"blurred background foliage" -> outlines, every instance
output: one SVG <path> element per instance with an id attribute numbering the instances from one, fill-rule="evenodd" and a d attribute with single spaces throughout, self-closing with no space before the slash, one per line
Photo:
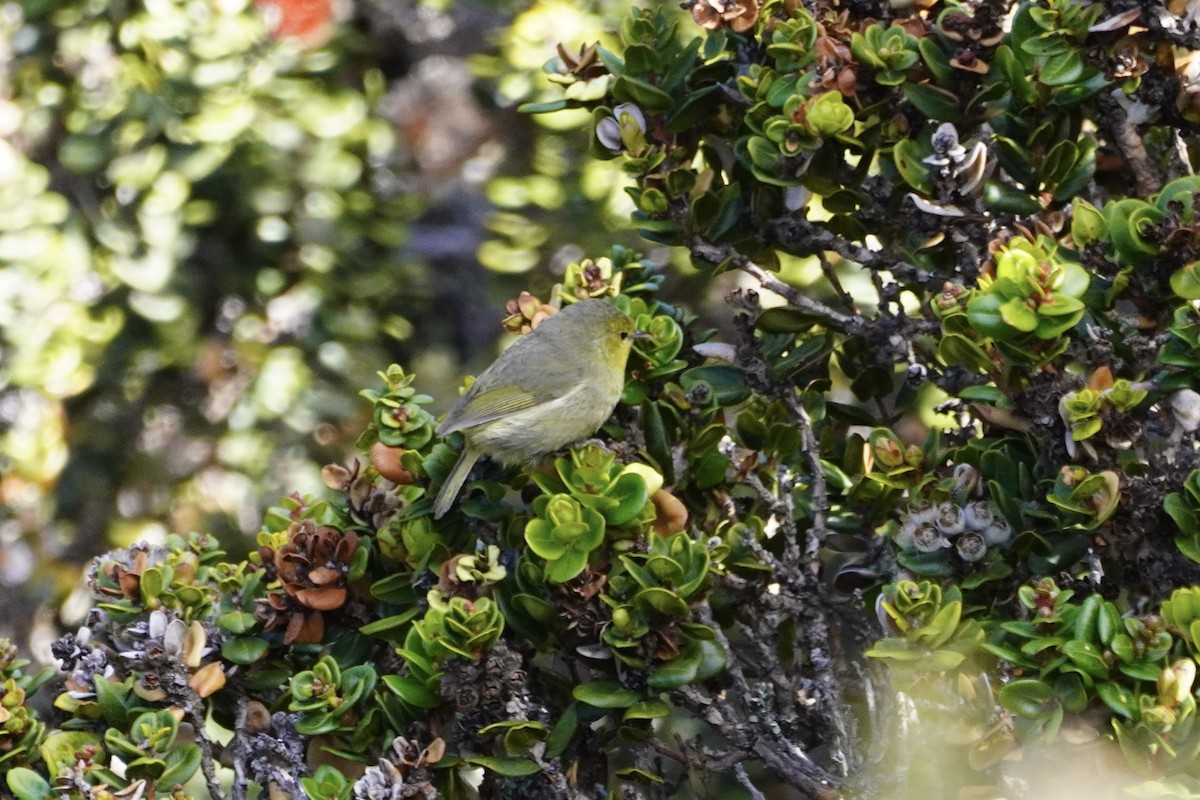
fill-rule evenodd
<path id="1" fill-rule="evenodd" d="M 544 291 L 569 262 L 630 237 L 617 231 L 628 210 L 618 166 L 587 158 L 586 113 L 569 111 L 530 119 L 515 106 L 553 95 L 540 67 L 558 42 L 603 41 L 627 6 L 614 0 L 428 3 L 267 0 L 28 0 L 0 5 L 0 582 L 10 602 L 0 632 L 20 643 L 77 582 L 82 563 L 107 548 L 196 529 L 217 535 L 234 558 L 249 549 L 263 509 L 289 491 L 320 491 L 319 466 L 346 457 L 370 410 L 355 393 L 393 360 L 412 365 L 445 406 L 454 397 L 460 371 L 488 363 L 499 328 L 496 311 L 520 290 Z"/>

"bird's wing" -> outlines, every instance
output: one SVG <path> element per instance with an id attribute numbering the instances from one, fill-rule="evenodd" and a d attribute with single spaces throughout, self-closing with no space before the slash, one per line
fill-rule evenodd
<path id="1" fill-rule="evenodd" d="M 437 433 L 443 435 L 473 427 L 513 413 L 534 407 L 547 399 L 519 386 L 485 387 L 476 393 L 477 383 L 459 401 L 437 428 Z"/>

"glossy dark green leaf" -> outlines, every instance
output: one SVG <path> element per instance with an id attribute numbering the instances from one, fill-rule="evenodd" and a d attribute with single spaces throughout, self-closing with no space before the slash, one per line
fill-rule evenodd
<path id="1" fill-rule="evenodd" d="M 1053 191 L 1053 199 L 1057 202 L 1065 202 L 1077 196 L 1088 184 L 1094 176 L 1096 166 L 1095 153 L 1098 147 L 1098 141 L 1092 137 L 1086 137 L 1077 144 L 1077 156 L 1075 162 L 1059 181 Z"/>
<path id="2" fill-rule="evenodd" d="M 666 483 L 671 484 L 675 483 L 675 478 L 669 440 L 661 409 L 657 402 L 648 400 L 641 404 L 641 421 L 646 443 L 647 452 L 654 464 L 663 475 Z"/>
<path id="3" fill-rule="evenodd" d="M 684 102 L 677 106 L 668 118 L 666 124 L 667 131 L 672 134 L 680 134 L 693 128 L 697 123 L 711 118 L 719 110 L 720 102 L 719 85 L 713 84 L 688 94 Z"/>
<path id="4" fill-rule="evenodd" d="M 673 103 L 671 96 L 658 87 L 627 74 L 617 77 L 612 86 L 613 97 L 620 102 L 631 102 L 635 104 L 646 114 L 652 114 L 665 112 L 672 107 Z"/>
<path id="5" fill-rule="evenodd" d="M 426 686 L 424 682 L 409 676 L 393 675 L 383 675 L 381 679 L 386 687 L 406 703 L 417 708 L 426 709 L 437 708 L 442 702 L 440 697 Z"/>
<path id="6" fill-rule="evenodd" d="M 704 383 L 711 387 L 716 404 L 724 407 L 738 404 L 749 398 L 750 390 L 745 381 L 745 375 L 739 368 L 729 365 L 707 365 L 691 368 L 680 375 L 680 383 L 686 391 L 690 391 L 700 383 Z"/>
<path id="7" fill-rule="evenodd" d="M 949 84 L 954 83 L 955 73 L 954 69 L 950 64 L 950 60 L 933 37 L 922 37 L 917 40 L 917 46 L 923 61 L 933 74 L 938 83 Z"/>
<path id="8" fill-rule="evenodd" d="M 1022 64 L 1008 44 L 1001 44 L 996 49 L 994 58 L 1003 73 L 1005 80 L 1001 82 L 1012 90 L 1015 95 L 1024 103 L 1033 103 L 1036 98 L 1035 91 Z"/>
<path id="9" fill-rule="evenodd" d="M 1126 688 L 1117 683 L 1109 682 L 1101 682 L 1094 687 L 1099 698 L 1113 712 L 1127 719 L 1133 719 L 1136 712 L 1136 700 Z"/>
<path id="10" fill-rule="evenodd" d="M 201 762 L 201 751 L 199 746 L 193 743 L 189 743 L 176 746 L 165 758 L 166 768 L 157 779 L 160 784 L 165 786 L 184 785 L 199 770 Z"/>
<path id="11" fill-rule="evenodd" d="M 529 759 L 513 757 L 496 757 L 476 755 L 472 755 L 464 758 L 467 763 L 475 764 L 504 777 L 524 777 L 538 774 L 541 770 L 537 763 Z"/>
<path id="12" fill-rule="evenodd" d="M 236 664 L 249 665 L 256 663 L 264 656 L 269 648 L 269 642 L 255 637 L 238 637 L 226 640 L 222 645 L 221 650 L 222 657 Z"/>
<path id="13" fill-rule="evenodd" d="M 932 151 L 924 147 L 915 140 L 906 138 L 896 143 L 893 149 L 893 160 L 897 170 L 908 185 L 921 192 L 929 192 L 933 186 L 929 168 L 924 162 L 924 158 L 930 155 Z"/>
<path id="14" fill-rule="evenodd" d="M 1063 86 L 1077 81 L 1083 75 L 1084 65 L 1082 57 L 1078 51 L 1072 49 L 1064 52 L 1057 52 L 1048 56 L 1038 77 L 1041 82 L 1050 86 Z"/>
<path id="15" fill-rule="evenodd" d="M 651 587 L 638 592 L 634 601 L 647 612 L 654 613 L 670 618 L 681 619 L 685 618 L 689 612 L 689 607 L 676 593 L 662 587 Z"/>
<path id="16" fill-rule="evenodd" d="M 579 724 L 579 711 L 577 703 L 572 702 L 567 707 L 551 729 L 546 742 L 546 757 L 555 758 L 562 754 L 569 745 Z"/>
<path id="17" fill-rule="evenodd" d="M 933 120 L 941 122 L 960 122 L 959 98 L 953 93 L 929 84 L 919 84 L 905 83 L 901 87 L 907 99 L 923 114 Z"/>
<path id="18" fill-rule="evenodd" d="M 997 211 L 1020 214 L 1034 214 L 1039 212 L 1042 207 L 1040 202 L 1028 192 L 994 178 L 985 184 L 984 199 L 988 206 Z"/>
<path id="19" fill-rule="evenodd" d="M 1040 718 L 1050 713 L 1052 704 L 1055 699 L 1054 689 L 1043 681 L 1032 679 L 1016 679 L 1002 686 L 999 693 L 999 699 L 1002 706 L 1017 715 L 1028 718 Z"/>
<path id="20" fill-rule="evenodd" d="M 626 711 L 623 719 L 627 720 L 638 719 L 656 719 L 668 717 L 671 712 L 671 705 L 658 697 L 642 700 L 629 707 Z"/>

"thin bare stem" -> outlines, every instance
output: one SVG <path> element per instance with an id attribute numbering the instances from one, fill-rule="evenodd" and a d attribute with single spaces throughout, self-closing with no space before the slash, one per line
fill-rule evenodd
<path id="1" fill-rule="evenodd" d="M 226 795 L 216 774 L 216 763 L 211 742 L 205 732 L 205 718 L 200 712 L 203 702 L 199 695 L 192 690 L 188 690 L 188 698 L 184 706 L 184 711 L 195 732 L 196 742 L 201 752 L 201 768 L 210 795 L 213 800 L 226 800 Z"/>
<path id="2" fill-rule="evenodd" d="M 743 765 L 739 763 L 734 768 L 734 774 L 739 783 L 744 787 L 753 800 L 766 800 L 766 796 L 755 786 L 746 772 Z"/>

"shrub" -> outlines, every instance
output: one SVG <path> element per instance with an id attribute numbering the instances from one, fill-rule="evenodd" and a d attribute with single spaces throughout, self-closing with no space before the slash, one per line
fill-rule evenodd
<path id="1" fill-rule="evenodd" d="M 1140 777 L 1142 796 L 1193 796 L 1200 788 L 1196 718 L 1198 481 L 1197 306 L 1200 84 L 1185 58 L 1200 42 L 1195 16 L 1074 1 L 819 5 L 692 1 L 691 20 L 635 9 L 622 25 L 623 50 L 562 50 L 546 67 L 565 88 L 562 99 L 527 106 L 532 113 L 582 107 L 593 114 L 593 156 L 619 160 L 629 180 L 633 227 L 648 240 L 680 248 L 706 279 L 738 271 L 722 335 L 659 296 L 668 274 L 625 247 L 571 265 L 552 297 L 523 296 L 508 307 L 508 328 L 525 330 L 563 301 L 610 296 L 649 336 L 636 342 L 621 403 L 597 437 L 531 469 L 479 469 L 448 516 L 434 523 L 429 500 L 453 464 L 459 442 L 438 437 L 419 378 L 394 365 L 364 395 L 375 412 L 354 460 L 324 470 L 331 498 L 292 497 L 267 513 L 255 554 L 229 563 L 203 534 L 107 554 L 88 575 L 96 606 L 87 627 L 54 645 L 70 677 L 55 703 L 66 718 L 45 732 L 24 699 L 41 680 L 4 661 L 8 786 L 21 800 L 104 792 L 187 794 L 179 785 L 199 774 L 218 797 L 217 750 L 232 764 L 234 797 L 254 783 L 286 795 L 318 797 L 671 795 L 710 775 L 756 789 L 776 782 L 824 799 L 859 781 L 872 744 L 855 734 L 851 698 L 874 686 L 859 652 L 883 667 L 903 693 L 928 684 L 981 715 L 950 743 L 972 770 L 964 785 L 1000 781 L 1008 754 L 1037 742 L 1111 739 Z"/>

